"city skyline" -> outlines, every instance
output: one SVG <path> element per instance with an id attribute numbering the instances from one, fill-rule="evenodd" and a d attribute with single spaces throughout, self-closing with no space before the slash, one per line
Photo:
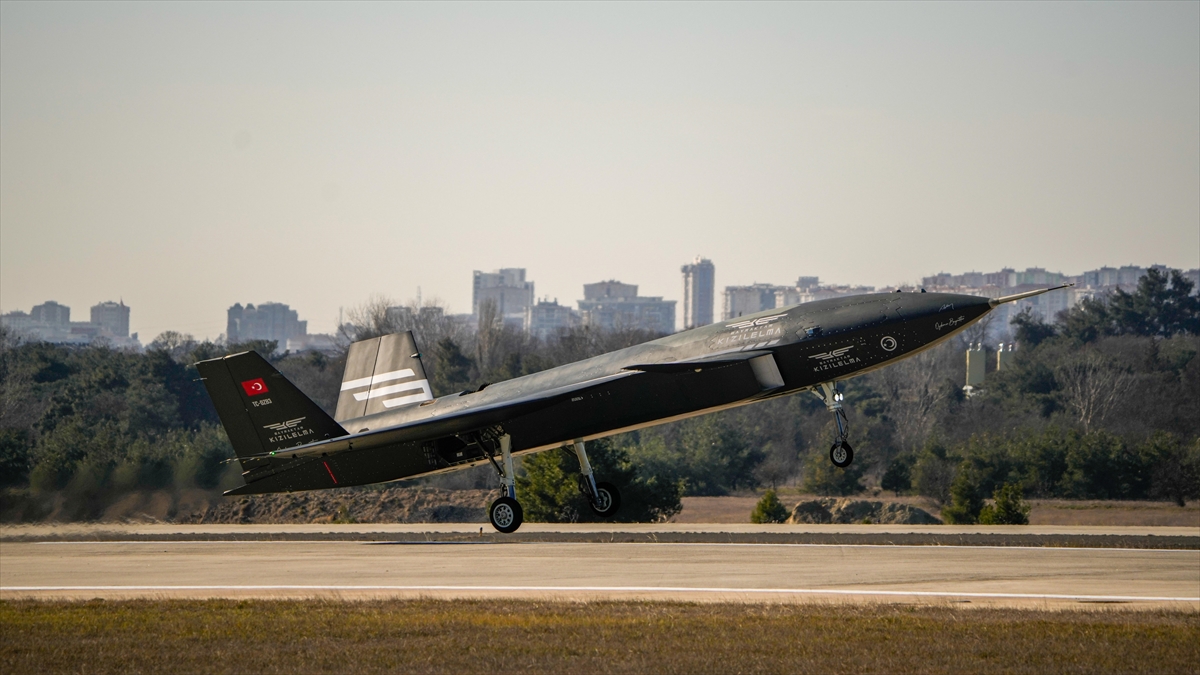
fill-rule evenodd
<path id="1" fill-rule="evenodd" d="M 1081 284 L 1078 297 L 1089 297 L 1087 289 L 1120 286 L 1128 290 L 1135 286 L 1139 277 L 1149 268 L 1176 269 L 1161 265 L 1126 265 L 1117 266 L 1104 265 L 1073 274 L 1033 267 L 1023 269 L 1008 267 L 989 272 L 967 271 L 938 273 L 921 277 L 918 281 L 875 287 L 862 285 L 821 282 L 819 277 L 802 275 L 794 282 L 779 284 L 759 281 L 744 285 L 728 284 L 714 287 L 724 299 L 714 304 L 714 320 L 726 320 L 749 313 L 842 295 L 890 291 L 898 288 L 939 290 L 945 292 L 977 292 L 1008 287 L 1050 286 L 1071 279 Z M 546 317 L 532 319 L 535 324 L 544 324 L 542 328 L 531 327 L 528 312 L 517 315 L 499 315 L 510 325 L 546 337 L 546 325 L 574 325 L 587 322 L 585 305 L 590 296 L 589 287 L 625 287 L 637 296 L 638 284 L 609 279 L 581 284 L 580 297 L 573 300 L 581 309 L 558 304 L 559 298 L 542 297 L 527 307 L 539 307 L 552 313 L 564 310 L 573 316 L 568 320 L 561 317 L 545 325 Z M 280 339 L 282 344 L 297 336 L 296 346 L 305 346 L 304 335 L 321 340 L 337 333 L 340 315 L 328 329 L 306 330 L 311 318 L 300 319 L 302 310 L 292 308 L 289 303 L 267 300 L 257 303 L 258 307 L 281 312 L 298 327 L 295 336 L 283 331 L 279 336 L 254 335 L 254 339 Z M 109 316 L 104 322 L 116 321 L 120 328 L 112 332 L 117 338 L 132 334 L 137 340 L 138 330 L 131 331 L 130 307 L 123 302 L 102 301 L 91 307 L 92 323 L 99 324 L 97 312 L 120 308 L 120 319 Z M 507 277 L 531 294 L 535 285 L 526 268 L 501 268 L 491 273 L 472 272 L 477 301 L 479 290 L 489 288 L 488 284 L 480 285 L 480 279 Z M 14 315 L 24 315 L 24 321 L 38 316 L 39 311 L 65 312 L 64 326 L 69 320 L 70 304 L 48 299 L 34 306 L 29 314 L 19 308 L 0 310 L 8 321 Z M 225 309 L 224 330 L 216 334 L 190 334 L 199 339 L 229 338 L 236 315 L 240 318 L 243 307 L 240 301 Z M 1057 311 L 1071 306 L 1076 299 L 1061 300 L 1050 309 L 1033 302 L 1011 306 L 1004 317 L 1029 305 L 1045 320 L 1052 320 Z M 1193 294 L 1200 293 L 1200 268 L 1179 269 L 1193 283 Z M 731 293 L 751 293 L 755 298 L 743 297 L 741 306 L 731 307 Z M 660 301 L 675 305 L 677 301 L 669 297 L 651 296 L 636 299 Z M 682 309 L 678 315 L 671 308 L 677 330 L 688 330 L 682 323 Z M 453 306 L 437 304 L 449 314 L 471 315 L 475 312 L 456 312 Z M 163 331 L 142 334 L 144 343 L 149 343 Z M 403 300 L 391 297 L 400 306 L 406 306 L 417 299 Z M 427 295 L 425 305 L 436 304 L 438 299 Z M 703 259 L 710 268 L 716 265 L 710 259 Z M 683 274 L 687 278 L 689 265 L 683 265 Z M 256 303 L 248 302 L 245 309 L 253 309 Z M 189 333 L 175 328 L 166 328 L 171 331 Z"/>
<path id="2" fill-rule="evenodd" d="M 801 273 L 839 284 L 886 286 L 945 271 L 1033 266 L 1076 272 L 1108 265 L 1200 267 L 1200 3 L 995 3 L 397 4 L 3 3 L 0 10 L 0 311 L 25 310 L 50 298 L 77 307 L 120 297 L 134 309 L 131 329 L 146 338 L 168 329 L 213 338 L 224 330 L 224 311 L 235 302 L 288 301 L 318 333 L 332 330 L 339 312 L 382 292 L 403 303 L 421 293 L 466 313 L 473 293 L 465 272 L 525 264 L 542 297 L 575 298 L 579 284 L 610 277 L 637 284 L 645 295 L 680 300 L 679 266 L 701 252 L 717 264 L 716 286 L 789 282 Z"/>

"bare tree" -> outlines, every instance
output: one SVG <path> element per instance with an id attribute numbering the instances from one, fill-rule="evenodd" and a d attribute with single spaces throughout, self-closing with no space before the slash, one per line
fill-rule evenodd
<path id="1" fill-rule="evenodd" d="M 339 337 L 344 347 L 353 342 L 405 331 L 412 331 L 419 349 L 431 349 L 441 340 L 448 337 L 461 346 L 467 346 L 471 338 L 470 327 L 456 320 L 446 313 L 445 308 L 437 298 L 430 299 L 418 304 L 415 300 L 403 305 L 384 295 L 373 295 L 364 303 L 348 310 L 346 323 L 339 327 Z"/>
<path id="2" fill-rule="evenodd" d="M 996 314 L 990 312 L 981 319 L 962 331 L 959 336 L 960 349 L 965 345 L 969 345 L 988 342 L 996 316 Z"/>
<path id="3" fill-rule="evenodd" d="M 188 363 L 189 356 L 199 345 L 191 334 L 184 334 L 174 331 L 164 331 L 147 346 L 147 350 L 155 350 L 167 352 L 175 362 Z"/>
<path id="4" fill-rule="evenodd" d="M 938 348 L 927 350 L 877 372 L 876 379 L 888 400 L 888 410 L 896 426 L 897 446 L 906 450 L 914 450 L 922 444 L 932 430 L 939 409 L 948 397 L 948 389 L 944 385 L 951 368 L 948 359 L 956 357 L 958 353 L 956 346 L 951 343 Z"/>
<path id="5" fill-rule="evenodd" d="M 1071 357 L 1054 369 L 1055 377 L 1061 386 L 1066 404 L 1075 413 L 1086 434 L 1103 420 L 1133 383 L 1133 374 L 1092 350 L 1085 353 Z"/>
<path id="6" fill-rule="evenodd" d="M 500 315 L 495 300 L 490 297 L 479 302 L 477 331 L 476 335 L 476 361 L 481 372 L 488 372 L 496 365 L 498 348 L 503 332 L 503 319 Z"/>

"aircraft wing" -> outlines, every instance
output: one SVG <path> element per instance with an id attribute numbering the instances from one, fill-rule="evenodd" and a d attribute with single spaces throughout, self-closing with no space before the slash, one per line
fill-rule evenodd
<path id="1" fill-rule="evenodd" d="M 756 351 L 739 351 L 735 353 L 726 353 L 706 356 L 701 358 L 649 364 L 641 364 L 626 366 L 623 370 L 630 371 L 665 373 L 677 373 L 712 367 L 737 365 L 772 353 L 764 350 Z"/>

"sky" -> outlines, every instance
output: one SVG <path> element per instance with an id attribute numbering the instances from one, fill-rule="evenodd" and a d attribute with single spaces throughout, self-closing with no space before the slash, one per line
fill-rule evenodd
<path id="1" fill-rule="evenodd" d="M 167 329 L 215 339 L 224 330 L 226 309 L 234 303 L 288 302 L 315 332 L 331 332 L 340 313 L 373 297 L 440 299 L 453 312 L 470 312 L 472 271 L 524 266 L 541 296 L 574 305 L 586 283 L 613 278 L 640 285 L 640 294 L 682 299 L 680 267 L 701 254 L 715 262 L 717 290 L 726 285 L 793 282 L 801 274 L 833 283 L 885 286 L 932 274 L 1038 266 L 1071 274 L 1106 265 L 1200 266 L 1200 3 L 403 3 L 26 3 L 0 2 L 0 311 L 24 310 L 49 299 L 72 306 L 72 319 L 86 321 L 91 304 L 120 299 L 131 307 L 131 327 L 146 342 Z"/>

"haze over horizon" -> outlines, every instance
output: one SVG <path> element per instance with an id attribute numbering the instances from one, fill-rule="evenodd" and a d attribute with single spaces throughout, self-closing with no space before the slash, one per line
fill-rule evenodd
<path id="1" fill-rule="evenodd" d="M 1037 267 L 1074 274 L 1105 265 L 1200 267 L 1200 3 L 922 4 L 184 4 L 3 2 L 0 13 L 0 311 L 25 310 L 50 298 L 71 306 L 77 320 L 97 301 L 124 299 L 144 343 L 165 329 L 216 338 L 231 304 L 272 300 L 291 304 L 314 332 L 332 332 L 339 312 L 374 296 L 441 298 L 453 312 L 470 312 L 471 271 L 525 266 L 539 296 L 573 305 L 585 283 L 612 278 L 639 285 L 642 294 L 681 298 L 680 266 L 703 254 L 716 264 L 718 287 L 819 276 L 826 282 L 886 286 L 937 273 Z"/>

